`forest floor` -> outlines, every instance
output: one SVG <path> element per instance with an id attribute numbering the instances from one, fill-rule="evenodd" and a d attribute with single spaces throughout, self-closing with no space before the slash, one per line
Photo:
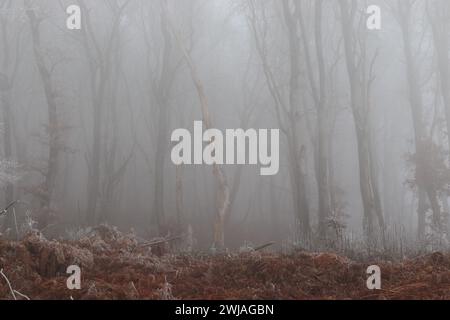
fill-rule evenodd
<path id="1" fill-rule="evenodd" d="M 112 228 L 101 227 L 76 241 L 48 241 L 38 232 L 30 232 L 23 240 L 15 242 L 0 240 L 0 299 L 14 299 L 25 299 L 25 295 L 31 299 L 450 299 L 450 254 L 435 253 L 399 262 L 372 261 L 367 263 L 358 262 L 330 253 L 309 253 L 299 252 L 287 255 L 272 253 L 255 252 L 214 255 L 167 254 L 160 256 L 151 253 L 150 247 L 140 246 L 132 235 L 125 235 Z M 372 264 L 380 265 L 382 275 L 382 290 L 371 291 L 366 288 L 367 267 Z M 68 290 L 66 283 L 67 279 L 66 268 L 74 263 L 82 268 L 82 290 Z"/>

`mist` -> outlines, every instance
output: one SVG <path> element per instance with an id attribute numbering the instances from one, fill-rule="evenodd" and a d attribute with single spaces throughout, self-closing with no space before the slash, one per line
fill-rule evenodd
<path id="1" fill-rule="evenodd" d="M 195 250 L 242 247 L 273 242 L 277 251 L 298 247 L 310 250 L 347 250 L 351 248 L 426 251 L 448 248 L 450 112 L 449 22 L 450 7 L 447 1 L 356 1 L 192 0 L 5 1 L 0 1 L 1 190 L 3 208 L 14 202 L 14 213 L 0 218 L 3 236 L 19 238 L 23 225 L 38 229 L 49 238 L 65 237 L 78 230 L 107 223 L 145 239 L 190 235 Z M 170 139 L 177 129 L 190 132 L 194 151 L 194 123 L 203 122 L 203 130 L 216 129 L 201 145 L 218 144 L 218 132 L 222 133 L 224 151 L 228 130 L 254 130 L 260 134 L 256 163 L 249 136 L 222 154 L 223 162 L 212 156 L 207 163 L 172 161 L 171 154 L 178 140 Z M 68 6 L 77 5 L 81 11 L 80 30 L 67 28 Z M 381 27 L 371 30 L 366 24 L 370 4 L 381 8 Z M 280 133 L 277 140 L 266 134 L 266 162 L 261 162 L 261 130 Z M 280 163 L 267 162 L 274 149 Z M 260 173 L 270 167 L 270 175 Z"/>

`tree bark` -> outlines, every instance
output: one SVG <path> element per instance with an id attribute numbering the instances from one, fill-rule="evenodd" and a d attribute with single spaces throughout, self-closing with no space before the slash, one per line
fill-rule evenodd
<path id="1" fill-rule="evenodd" d="M 36 16 L 34 11 L 30 9 L 26 11 L 30 22 L 34 57 L 43 84 L 47 107 L 48 123 L 47 127 L 49 144 L 47 165 L 45 177 L 41 194 L 41 209 L 42 213 L 39 222 L 39 228 L 42 229 L 48 225 L 52 208 L 51 207 L 52 198 L 55 187 L 58 168 L 58 160 L 60 148 L 60 141 L 59 124 L 57 111 L 56 92 L 52 83 L 51 74 L 49 69 L 46 65 L 41 46 L 40 20 Z"/>
<path id="2" fill-rule="evenodd" d="M 315 53 L 317 64 L 318 80 L 315 79 L 313 71 L 313 65 L 310 52 L 310 43 L 303 16 L 300 2 L 295 2 L 305 54 L 306 68 L 316 110 L 316 129 L 314 143 L 315 174 L 318 190 L 319 215 L 318 218 L 318 235 L 321 240 L 327 239 L 327 221 L 331 216 L 331 199 L 329 169 L 329 129 L 327 91 L 327 85 L 325 76 L 326 70 L 323 46 L 322 29 L 323 0 L 317 0 L 314 5 L 314 33 Z M 288 10 L 286 3 L 284 11 Z"/>
<path id="3" fill-rule="evenodd" d="M 296 229 L 299 233 L 299 238 L 303 240 L 309 240 L 311 232 L 310 223 L 310 216 L 308 200 L 306 194 L 306 182 L 303 165 L 304 147 L 299 143 L 298 136 L 298 121 L 297 117 L 300 107 L 299 89 L 300 66 L 300 46 L 298 36 L 297 36 L 292 15 L 287 2 L 283 0 L 283 8 L 284 16 L 289 30 L 289 52 L 290 66 L 289 95 L 287 103 L 276 81 L 269 64 L 267 54 L 267 45 L 265 42 L 265 31 L 260 31 L 258 27 L 258 19 L 254 0 L 249 2 L 250 8 L 249 22 L 254 38 L 257 52 L 261 60 L 265 79 L 270 93 L 274 101 L 275 106 L 274 108 L 279 126 L 286 137 L 288 147 L 289 163 L 289 176 L 292 192 L 293 209 L 298 226 Z M 263 26 L 261 28 L 266 28 L 268 23 L 263 13 L 261 18 Z"/>
<path id="4" fill-rule="evenodd" d="M 225 247 L 225 223 L 228 212 L 229 214 L 230 200 L 230 192 L 226 177 L 224 172 L 220 165 L 214 163 L 213 168 L 213 173 L 216 179 L 218 186 L 216 207 L 217 205 L 217 211 L 215 216 L 214 229 L 214 239 L 213 248 L 222 249 Z M 196 89 L 198 97 L 200 101 L 201 111 L 203 118 L 203 122 L 206 129 L 212 128 L 212 124 L 207 97 L 202 83 L 196 69 L 191 57 L 183 43 L 169 15 L 167 4 L 165 1 L 165 11 L 168 22 L 177 41 L 190 72 L 191 78 Z"/>
<path id="5" fill-rule="evenodd" d="M 429 157 L 426 146 L 427 142 L 423 120 L 423 100 L 419 83 L 418 72 L 415 66 L 411 42 L 411 13 L 412 3 L 408 0 L 398 1 L 398 10 L 399 21 L 402 33 L 404 53 L 406 61 L 406 70 L 409 93 L 409 99 L 412 116 L 414 132 L 416 153 L 416 181 L 418 188 L 419 197 L 418 212 L 418 238 L 421 240 L 424 236 L 425 227 L 424 229 L 426 207 L 425 207 L 423 194 L 427 195 L 433 214 L 433 224 L 437 231 L 440 227 L 441 217 L 441 209 L 439 204 L 437 190 L 436 190 L 431 172 L 433 169 L 429 167 Z"/>
<path id="6" fill-rule="evenodd" d="M 369 96 L 371 79 L 368 77 L 373 76 L 367 70 L 365 35 L 365 31 L 360 31 L 361 25 L 354 26 L 355 21 L 356 7 L 356 2 L 352 1 L 350 6 L 348 0 L 339 0 L 341 16 L 341 21 L 344 43 L 345 58 L 350 86 L 351 100 L 351 107 L 356 131 L 360 185 L 364 214 L 363 226 L 366 234 L 369 245 L 373 245 L 376 240 L 374 229 L 376 219 L 383 234 L 385 229 L 383 215 L 381 209 L 378 188 L 375 177 L 373 176 L 370 126 L 369 122 L 370 108 Z M 361 53 L 356 52 L 356 45 L 360 45 Z M 375 61 L 376 56 L 373 57 L 372 66 Z"/>

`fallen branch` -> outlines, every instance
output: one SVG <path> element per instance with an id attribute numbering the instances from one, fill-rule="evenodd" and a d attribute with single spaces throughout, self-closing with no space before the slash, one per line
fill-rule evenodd
<path id="1" fill-rule="evenodd" d="M 13 289 L 9 280 L 5 274 L 3 273 L 3 269 L 4 268 L 0 269 L 0 273 L 3 277 L 7 283 L 11 293 L 15 301 L 16 299 L 17 301 L 17 298 Z"/>
<path id="2" fill-rule="evenodd" d="M 23 294 L 20 292 L 16 290 L 12 290 L 15 291 L 13 292 L 24 298 L 27 300 L 31 300 L 27 295 Z"/>
<path id="3" fill-rule="evenodd" d="M 3 277 L 7 283 L 11 293 L 15 301 L 16 300 L 17 300 L 16 294 L 27 300 L 31 300 L 27 295 L 23 294 L 22 293 L 18 291 L 13 289 L 9 280 L 5 274 L 4 275 L 3 269 L 0 269 L 0 273 Z"/>
<path id="4" fill-rule="evenodd" d="M 9 209 L 17 203 L 19 203 L 19 200 L 16 200 L 7 205 L 4 209 L 0 211 L 0 216 L 5 215 L 7 214 Z"/>
<path id="5" fill-rule="evenodd" d="M 258 247 L 254 248 L 254 251 L 259 251 L 271 246 L 275 244 L 275 242 L 269 242 L 269 243 L 262 245 Z"/>
<path id="6" fill-rule="evenodd" d="M 131 280 L 131 287 L 137 295 L 138 298 L 140 296 L 139 292 L 134 284 L 133 280 L 132 282 Z"/>
<path id="7" fill-rule="evenodd" d="M 181 236 L 177 236 L 169 238 L 159 240 L 155 240 L 150 242 L 138 245 L 137 247 L 140 248 L 150 247 L 166 243 L 170 242 L 183 238 L 182 234 Z"/>

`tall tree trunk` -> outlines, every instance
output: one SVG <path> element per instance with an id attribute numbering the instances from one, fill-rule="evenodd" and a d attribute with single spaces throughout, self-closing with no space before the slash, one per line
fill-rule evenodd
<path id="1" fill-rule="evenodd" d="M 154 191 L 153 214 L 159 231 L 160 233 L 165 223 L 164 202 L 164 172 L 167 149 L 168 145 L 167 141 L 168 119 L 168 115 L 167 108 L 168 110 L 167 100 L 158 103 L 158 126 L 157 143 L 155 156 L 154 181 Z"/>
<path id="2" fill-rule="evenodd" d="M 450 6 L 447 0 L 440 0 L 435 2 L 434 10 L 434 14 L 428 13 L 430 22 L 432 27 L 433 40 L 435 51 L 437 54 L 437 58 L 438 70 L 441 87 L 441 93 L 444 105 L 444 110 L 447 134 L 447 139 L 449 155 L 450 156 L 450 61 L 449 50 L 450 50 L 448 37 L 450 36 L 449 31 L 450 25 L 449 21 L 450 17 Z M 441 196 L 444 208 L 446 220 L 448 220 L 449 213 L 448 194 L 444 194 Z M 450 166 L 450 159 L 446 162 Z M 448 225 L 447 221 L 445 221 L 444 225 Z"/>
<path id="3" fill-rule="evenodd" d="M 309 241 L 311 233 L 309 207 L 306 195 L 306 183 L 305 185 L 306 178 L 303 167 L 304 155 L 304 150 L 303 148 L 299 150 L 299 146 L 297 137 L 293 132 L 287 136 L 289 149 L 290 177 L 290 181 L 293 192 L 292 197 L 293 197 L 294 209 L 299 224 L 298 231 L 300 232 L 299 237 L 302 241 Z"/>
<path id="4" fill-rule="evenodd" d="M 290 10 L 288 1 L 283 0 L 283 10 L 285 19 L 289 34 L 289 53 L 290 69 L 289 94 L 289 109 L 288 114 L 289 122 L 288 135 L 287 135 L 290 157 L 291 183 L 294 193 L 294 209 L 298 217 L 301 232 L 300 239 L 307 240 L 310 236 L 310 218 L 309 207 L 306 192 L 306 177 L 304 173 L 303 163 L 304 161 L 303 147 L 301 147 L 297 137 L 298 132 L 297 125 L 297 120 L 295 116 L 301 105 L 300 96 L 300 40 L 298 36 L 296 19 L 294 15 Z"/>
<path id="5" fill-rule="evenodd" d="M 450 7 L 448 1 L 444 0 L 445 1 L 435 1 L 434 14 L 428 12 L 429 16 L 429 19 L 432 29 L 434 48 L 437 55 L 438 72 L 441 86 L 441 94 L 443 99 L 446 123 L 447 133 L 448 150 L 450 150 L 450 81 L 449 42 L 448 37 L 450 36 L 449 31 L 450 23 L 449 25 L 450 11 Z"/>
<path id="6" fill-rule="evenodd" d="M 249 1 L 250 10 L 248 19 L 254 38 L 257 52 L 261 60 L 266 83 L 275 105 L 274 109 L 279 126 L 286 137 L 288 147 L 289 161 L 289 176 L 292 192 L 293 210 L 299 226 L 295 228 L 300 234 L 301 240 L 306 240 L 310 238 L 310 217 L 308 200 L 306 194 L 306 182 L 303 165 L 304 148 L 300 145 L 298 137 L 298 121 L 297 116 L 300 110 L 299 86 L 300 68 L 300 47 L 294 19 L 290 10 L 288 2 L 283 0 L 283 10 L 286 22 L 289 32 L 289 43 L 290 51 L 289 55 L 290 63 L 290 67 L 289 96 L 287 104 L 283 94 L 280 90 L 269 63 L 267 53 L 268 49 L 265 37 L 268 22 L 264 12 L 263 12 L 260 20 L 257 16 L 256 1 Z M 260 30 L 258 22 L 261 20 L 262 25 Z"/>
<path id="7" fill-rule="evenodd" d="M 220 165 L 214 163 L 213 167 L 213 171 L 218 187 L 216 202 L 217 210 L 215 217 L 214 228 L 214 241 L 213 246 L 216 248 L 221 249 L 225 247 L 225 223 L 228 212 L 229 214 L 230 200 L 230 192 L 227 180 L 224 172 Z M 207 97 L 205 93 L 204 88 L 193 62 L 191 57 L 183 43 L 171 19 L 166 2 L 164 3 L 165 16 L 169 24 L 181 50 L 184 58 L 189 69 L 192 80 L 197 92 L 200 103 L 203 122 L 206 129 L 212 128 L 212 124 Z"/>
<path id="8" fill-rule="evenodd" d="M 112 11 L 113 18 L 111 30 L 108 34 L 106 44 L 103 51 L 100 45 L 100 42 L 95 33 L 96 30 L 92 23 L 90 11 L 87 7 L 84 0 L 77 0 L 84 13 L 84 23 L 85 27 L 81 29 L 82 35 L 82 41 L 89 66 L 93 125 L 92 130 L 92 147 L 88 161 L 88 169 L 89 173 L 87 190 L 88 194 L 86 218 L 87 222 L 91 225 L 96 224 L 99 220 L 100 215 L 98 203 L 101 190 L 101 158 L 104 146 L 102 136 L 104 128 L 104 111 L 107 88 L 107 84 L 110 79 L 113 58 L 118 40 L 122 16 L 125 9 L 132 0 L 126 0 L 119 5 L 117 1 L 111 1 L 108 6 Z"/>
<path id="9" fill-rule="evenodd" d="M 59 130 L 59 125 L 57 111 L 56 92 L 52 83 L 51 74 L 49 69 L 46 65 L 41 46 L 40 21 L 36 16 L 34 11 L 29 8 L 27 14 L 30 22 L 34 55 L 40 76 L 43 84 L 47 107 L 48 123 L 47 127 L 49 144 L 47 165 L 41 198 L 41 207 L 42 215 L 39 220 L 39 229 L 45 228 L 48 225 L 51 211 L 51 203 L 56 181 L 56 177 L 58 170 L 58 158 L 60 149 Z"/>
<path id="10" fill-rule="evenodd" d="M 165 166 L 169 144 L 170 108 L 170 97 L 175 78 L 179 65 L 175 62 L 173 49 L 174 39 L 170 32 L 170 27 L 165 9 L 165 0 L 161 0 L 161 34 L 163 43 L 162 47 L 161 58 L 157 58 L 160 64 L 157 69 L 160 70 L 152 82 L 151 90 L 156 107 L 157 121 L 155 125 L 157 129 L 157 136 L 154 167 L 154 192 L 152 214 L 152 218 L 156 223 L 159 235 L 164 232 L 166 222 L 164 204 L 164 193 L 165 185 L 164 174 Z"/>
<path id="11" fill-rule="evenodd" d="M 434 226 L 437 230 L 440 228 L 441 214 L 437 191 L 434 186 L 432 175 L 429 166 L 429 156 L 425 147 L 427 142 L 423 120 L 423 100 L 419 83 L 418 72 L 415 65 L 412 51 L 411 40 L 411 15 L 412 3 L 408 0 L 398 1 L 399 20 L 402 33 L 404 53 L 406 61 L 406 69 L 409 93 L 409 99 L 412 116 L 414 132 L 416 153 L 416 178 L 419 194 L 418 217 L 418 237 L 423 238 L 425 216 L 421 216 L 425 214 L 422 194 L 425 193 L 428 198 L 433 214 L 433 222 Z"/>
<path id="12" fill-rule="evenodd" d="M 1 38 L 3 43 L 2 72 L 0 72 L 0 81 L 2 82 L 0 85 L 0 100 L 2 107 L 3 133 L 3 145 L 4 157 L 7 161 L 12 159 L 12 134 L 11 126 L 13 122 L 11 111 L 11 80 L 7 73 L 11 62 L 8 44 L 8 36 L 7 23 L 3 18 L 1 21 Z M 13 201 L 14 193 L 13 184 L 10 182 L 6 182 L 5 196 L 4 200 L 6 205 Z M 6 223 L 3 225 L 4 229 L 8 228 L 12 224 L 13 216 L 8 214 Z"/>
<path id="13" fill-rule="evenodd" d="M 12 160 L 12 130 L 13 120 L 11 106 L 11 89 L 12 81 L 9 70 L 11 68 L 12 62 L 10 50 L 10 45 L 8 37 L 10 32 L 8 22 L 4 17 L 1 17 L 0 24 L 2 45 L 3 49 L 2 56 L 2 61 L 0 75 L 0 101 L 2 105 L 3 135 L 3 144 L 4 158 L 7 160 Z M 8 204 L 13 201 L 14 193 L 14 188 L 12 182 L 7 182 L 5 192 L 5 203 Z M 5 226 L 9 225 L 12 217 L 9 214 L 8 220 Z M 12 9 L 9 7 L 5 9 L 7 10 Z M 10 2 L 7 6 L 10 6 Z M 18 57 L 14 58 L 18 60 Z"/>
<path id="14" fill-rule="evenodd" d="M 4 158 L 7 160 L 12 160 L 12 150 L 11 127 L 12 123 L 11 108 L 11 102 L 10 89 L 5 90 L 0 92 L 0 101 L 2 105 L 3 132 L 3 144 Z M 14 186 L 10 181 L 6 182 L 6 187 L 4 196 L 4 200 L 6 205 L 12 202 L 14 198 Z M 4 232 L 13 222 L 13 215 L 7 215 L 6 220 L 3 226 Z"/>
<path id="15" fill-rule="evenodd" d="M 351 106 L 355 127 L 357 143 L 360 183 L 360 189 L 362 198 L 364 214 L 364 228 L 368 243 L 371 246 L 376 239 L 374 229 L 376 219 L 381 230 L 385 229 L 379 198 L 378 186 L 373 176 L 371 152 L 371 136 L 369 120 L 370 110 L 369 96 L 371 77 L 367 70 L 365 35 L 365 31 L 360 31 L 361 25 L 354 26 L 355 20 L 360 19 L 355 16 L 357 3 L 353 1 L 349 4 L 348 0 L 339 0 L 341 16 L 341 20 L 344 43 L 345 58 L 350 85 L 351 101 Z M 356 47 L 359 44 L 361 52 L 357 54 Z M 376 58 L 375 55 L 372 66 Z"/>
<path id="16" fill-rule="evenodd" d="M 314 76 L 312 59 L 311 58 L 309 41 L 300 2 L 295 2 L 305 54 L 306 67 L 317 115 L 316 126 L 314 152 L 315 173 L 318 190 L 319 213 L 318 220 L 318 233 L 321 240 L 327 239 L 327 221 L 331 215 L 331 200 L 329 170 L 329 140 L 329 131 L 327 91 L 327 85 L 325 76 L 326 70 L 323 46 L 322 28 L 323 0 L 317 0 L 314 5 L 314 38 L 318 77 L 317 82 Z M 285 11 L 289 9 L 285 0 Z"/>
<path id="17" fill-rule="evenodd" d="M 122 180 L 129 162 L 134 152 L 134 144 L 129 154 L 122 162 L 118 164 L 119 144 L 119 114 L 117 109 L 118 105 L 117 101 L 118 99 L 119 80 L 122 75 L 122 64 L 120 50 L 120 37 L 116 36 L 116 42 L 113 47 L 114 52 L 113 57 L 114 72 L 111 73 L 108 89 L 108 107 L 105 111 L 105 116 L 110 121 L 106 121 L 106 131 L 105 136 L 110 136 L 110 139 L 105 139 L 105 145 L 103 149 L 104 175 L 102 182 L 102 194 L 99 221 L 107 221 L 114 209 L 119 207 L 119 202 L 120 198 L 116 191 Z M 131 103 L 130 99 L 127 99 L 127 104 Z M 127 85 L 124 90 L 128 90 Z"/>
<path id="18" fill-rule="evenodd" d="M 89 171 L 88 188 L 87 213 L 87 220 L 90 225 L 94 225 L 97 221 L 98 215 L 97 207 L 100 190 L 100 158 L 102 150 L 101 137 L 103 124 L 102 120 L 103 110 L 103 99 L 105 88 L 105 79 L 103 70 L 100 70 L 100 86 L 97 93 L 96 90 L 96 78 L 95 71 L 91 76 L 91 82 L 94 83 L 93 102 L 93 116 L 92 139 L 93 139 Z"/>
<path id="19" fill-rule="evenodd" d="M 22 23 L 10 23 L 13 21 L 5 14 L 0 15 L 0 37 L 3 49 L 1 53 L 0 88 L 0 106 L 2 110 L 3 134 L 3 157 L 8 161 L 17 160 L 20 164 L 25 164 L 23 149 L 25 144 L 21 144 L 18 140 L 17 135 L 18 128 L 15 123 L 14 116 L 14 108 L 12 95 L 12 91 L 17 74 L 20 61 Z M 12 181 L 6 181 L 4 199 L 6 205 L 13 202 L 14 197 L 19 198 L 20 190 L 15 190 Z M 3 231 L 10 228 L 13 237 L 16 236 L 16 228 L 11 228 L 14 224 L 14 215 L 8 214 L 3 225 Z M 16 9 L 12 1 L 4 1 L 0 4 L 5 11 Z M 9 173 L 13 173 L 14 167 L 7 169 Z"/>

